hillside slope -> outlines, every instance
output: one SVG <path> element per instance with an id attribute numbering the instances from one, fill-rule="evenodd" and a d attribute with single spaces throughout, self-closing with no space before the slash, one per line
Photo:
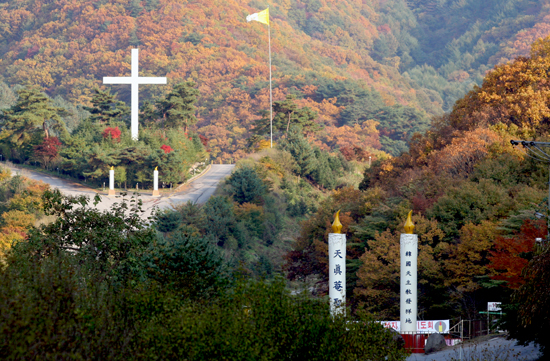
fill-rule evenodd
<path id="1" fill-rule="evenodd" d="M 288 93 L 297 94 L 299 106 L 308 106 L 319 113 L 317 121 L 326 126 L 315 138 L 326 147 L 336 148 L 342 145 L 337 139 L 355 142 L 357 146 L 373 151 L 378 147 L 396 155 L 404 149 L 413 132 L 427 129 L 429 117 L 450 109 L 454 101 L 472 87 L 493 64 L 523 54 L 526 44 L 549 31 L 547 23 L 548 5 L 544 2 L 518 0 L 490 1 L 481 8 L 474 0 L 452 1 L 379 1 L 280 0 L 270 2 L 274 100 L 283 100 Z M 35 84 L 53 96 L 60 95 L 75 103 L 88 104 L 95 86 L 105 87 L 100 83 L 103 76 L 129 76 L 130 48 L 139 47 L 141 75 L 169 77 L 169 86 L 142 86 L 142 100 L 158 97 L 180 80 L 194 80 L 200 89 L 198 132 L 210 138 L 212 156 L 219 158 L 240 157 L 261 110 L 269 109 L 267 26 L 256 22 L 246 23 L 245 16 L 263 9 L 269 4 L 257 1 L 93 0 L 61 0 L 54 2 L 40 0 L 4 1 L 0 2 L 0 74 L 7 84 Z M 123 101 L 129 101 L 129 87 L 113 86 Z"/>

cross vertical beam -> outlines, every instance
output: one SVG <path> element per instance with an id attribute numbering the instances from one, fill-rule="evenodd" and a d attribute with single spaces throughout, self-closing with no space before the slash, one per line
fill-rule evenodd
<path id="1" fill-rule="evenodd" d="M 139 77 L 139 49 L 131 49 L 131 77 L 103 77 L 103 84 L 131 84 L 131 135 L 133 140 L 138 141 L 138 131 L 139 123 L 138 125 L 139 107 L 139 84 L 167 84 L 167 77 Z"/>

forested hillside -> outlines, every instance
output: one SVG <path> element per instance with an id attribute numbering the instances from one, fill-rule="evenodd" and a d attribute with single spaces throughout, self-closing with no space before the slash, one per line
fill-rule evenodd
<path id="1" fill-rule="evenodd" d="M 245 16 L 270 6 L 273 61 L 274 100 L 282 101 L 290 94 L 296 95 L 298 107 L 310 107 L 317 124 L 322 126 L 315 136 L 318 146 L 335 149 L 348 142 L 372 153 L 378 148 L 395 155 L 405 150 L 413 132 L 427 129 L 430 117 L 451 109 L 453 103 L 483 77 L 486 71 L 496 64 L 527 53 L 531 42 L 550 33 L 548 2 L 516 0 L 478 2 L 474 0 L 448 1 L 366 1 L 362 2 L 317 0 L 242 1 L 107 0 L 95 1 L 62 0 L 54 2 L 39 0 L 4 1 L 0 1 L 0 77 L 8 85 L 36 85 L 53 98 L 60 96 L 74 106 L 90 105 L 95 85 L 107 89 L 101 83 L 102 76 L 129 76 L 130 48 L 140 47 L 140 67 L 142 75 L 169 77 L 169 86 L 142 86 L 142 106 L 147 99 L 153 102 L 168 92 L 180 81 L 195 81 L 200 92 L 196 128 L 198 133 L 210 139 L 210 154 L 219 159 L 243 156 L 257 122 L 268 108 L 268 64 L 267 27 L 259 23 L 245 21 Z M 129 103 L 129 86 L 112 86 L 123 101 Z M 3 88 L 2 93 L 9 99 L 9 92 Z"/>
<path id="2" fill-rule="evenodd" d="M 165 0 L 0 0 L 0 160 L 34 164 L 100 185 L 113 166 L 118 188 L 128 181 L 151 187 L 150 169 L 158 166 L 162 182 L 178 183 L 188 178 L 191 167 L 209 160 L 240 159 L 235 171 L 203 206 L 189 203 L 158 214 L 148 222 L 141 222 L 139 200 L 130 210 L 124 201 L 107 212 L 94 211 L 86 198 L 66 198 L 58 192 L 0 171 L 1 230 L 0 299 L 11 310 L 1 328 L 0 355 L 45 357 L 62 355 L 58 344 L 77 344 L 77 352 L 99 358 L 155 357 L 216 359 L 229 354 L 235 359 L 267 352 L 267 359 L 403 359 L 387 332 L 373 322 L 333 322 L 326 312 L 328 231 L 337 210 L 347 237 L 346 279 L 349 320 L 397 319 L 399 299 L 399 239 L 406 214 L 412 209 L 419 241 L 419 319 L 477 319 L 489 301 L 504 303 L 507 331 L 521 341 L 550 346 L 547 338 L 550 262 L 548 231 L 548 164 L 529 157 L 512 139 L 550 141 L 550 2 L 521 0 L 370 0 L 187 1 Z M 131 48 L 139 47 L 141 76 L 168 76 L 168 86 L 141 86 L 140 138 L 137 142 L 129 137 L 129 86 L 103 86 L 102 76 L 129 76 Z M 244 18 L 270 5 L 274 95 L 274 150 L 268 148 L 269 81 L 267 26 Z M 281 275 L 306 292 L 292 297 Z"/>
<path id="3" fill-rule="evenodd" d="M 348 239 L 347 284 L 352 306 L 375 313 L 386 319 L 397 319 L 399 315 L 399 241 L 407 213 L 412 209 L 415 233 L 419 235 L 419 317 L 423 319 L 453 318 L 472 319 L 485 318 L 478 312 L 486 310 L 487 302 L 502 301 L 506 315 L 506 325 L 502 326 L 515 338 L 527 343 L 535 340 L 550 353 L 550 345 L 545 337 L 548 320 L 548 283 L 550 252 L 548 234 L 549 211 L 548 206 L 548 162 L 529 153 L 521 144 L 511 144 L 511 140 L 522 140 L 548 142 L 550 138 L 548 97 L 549 92 L 550 36 L 535 42 L 528 56 L 496 67 L 487 74 L 481 86 L 477 86 L 457 102 L 451 112 L 435 119 L 430 131 L 413 136 L 409 150 L 398 157 L 377 161 L 367 168 L 359 188 L 345 187 L 335 191 L 320 203 L 316 212 L 305 222 L 293 250 L 287 254 L 286 275 L 295 281 L 318 276 L 317 292 L 326 294 L 328 226 L 337 210 L 341 210 L 341 219 Z M 539 152 L 550 153 L 548 146 L 541 145 Z"/>

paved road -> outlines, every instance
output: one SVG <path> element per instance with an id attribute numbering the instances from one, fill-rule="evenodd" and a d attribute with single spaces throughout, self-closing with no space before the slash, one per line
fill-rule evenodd
<path id="1" fill-rule="evenodd" d="M 201 176 L 189 183 L 179 188 L 178 191 L 169 196 L 155 197 L 145 194 L 139 195 L 143 202 L 144 218 L 149 217 L 155 207 L 162 209 L 171 208 L 176 205 L 190 201 L 197 203 L 204 203 L 212 196 L 220 181 L 229 176 L 234 168 L 234 165 L 212 165 L 210 169 Z M 49 184 L 53 188 L 59 188 L 63 194 L 72 196 L 85 195 L 92 197 L 99 193 L 95 190 L 70 181 L 41 173 L 14 167 L 10 167 L 13 173 L 19 173 L 28 178 L 42 181 Z M 100 194 L 101 198 L 101 202 L 97 205 L 97 209 L 104 210 L 108 209 L 116 202 L 120 202 L 122 197 L 110 197 Z M 132 196 L 130 191 L 128 196 Z"/>
<path id="2" fill-rule="evenodd" d="M 189 201 L 197 203 L 205 203 L 213 194 L 219 182 L 226 177 L 230 175 L 236 165 L 212 165 L 210 170 L 205 174 L 196 180 L 182 187 L 180 191 L 168 197 L 171 203 L 175 205 Z"/>
<path id="3" fill-rule="evenodd" d="M 522 346 L 517 346 L 515 340 L 507 340 L 503 337 L 496 337 L 492 339 L 475 344 L 465 344 L 463 347 L 459 346 L 449 347 L 439 352 L 428 355 L 420 354 L 414 354 L 408 357 L 405 361 L 455 361 L 462 360 L 466 361 L 483 360 L 514 361 L 533 361 L 538 360 L 541 356 L 539 348 L 532 344 L 526 347 Z"/>

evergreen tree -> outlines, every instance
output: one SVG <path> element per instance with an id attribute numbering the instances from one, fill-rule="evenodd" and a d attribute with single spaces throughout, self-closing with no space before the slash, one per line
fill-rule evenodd
<path id="1" fill-rule="evenodd" d="M 159 5 L 159 0 L 146 0 L 145 10 L 150 11 L 157 9 Z"/>
<path id="2" fill-rule="evenodd" d="M 158 113 L 155 107 L 152 103 L 148 101 L 144 101 L 142 106 L 140 108 L 140 113 L 139 117 L 140 119 L 140 124 L 147 126 L 154 125 L 158 119 Z"/>
<path id="3" fill-rule="evenodd" d="M 200 229 L 204 227 L 205 215 L 202 207 L 199 205 L 190 201 L 178 207 L 175 208 L 181 215 L 182 220 L 182 224 L 195 227 L 195 228 Z"/>
<path id="4" fill-rule="evenodd" d="M 212 243 L 210 238 L 202 236 L 192 227 L 184 227 L 165 237 L 160 236 L 155 244 L 150 246 L 144 257 L 149 276 L 161 283 L 165 287 L 171 288 L 183 293 L 186 297 L 194 299 L 206 297 L 209 292 L 214 290 L 223 284 L 226 275 L 225 262 L 219 248 Z M 176 211 L 171 213 L 179 215 Z"/>
<path id="5" fill-rule="evenodd" d="M 128 6 L 128 11 L 130 12 L 130 16 L 134 17 L 135 19 L 140 14 L 143 9 L 140 0 L 131 0 L 129 5 Z"/>
<path id="6" fill-rule="evenodd" d="M 218 245 L 223 246 L 225 242 L 230 238 L 232 229 L 236 226 L 236 220 L 233 208 L 233 204 L 229 198 L 222 196 L 213 196 L 208 200 L 204 206 L 205 219 L 206 223 L 206 233 L 213 236 L 218 240 Z"/>
<path id="7" fill-rule="evenodd" d="M 89 143 L 82 137 L 78 135 L 74 135 L 69 138 L 60 152 L 62 160 L 60 168 L 66 172 L 76 177 L 80 177 L 85 169 L 87 169 L 88 165 L 89 154 L 91 151 Z"/>
<path id="8" fill-rule="evenodd" d="M 115 121 L 120 121 L 130 113 L 130 108 L 123 102 L 116 99 L 116 94 L 110 94 L 110 90 L 104 91 L 97 88 L 94 91 L 94 95 L 91 101 L 93 107 L 84 107 L 84 109 L 91 113 L 90 120 L 95 123 L 111 125 Z"/>
<path id="9" fill-rule="evenodd" d="M 68 133 L 64 123 L 60 116 L 65 111 L 61 108 L 55 107 L 52 102 L 45 94 L 34 88 L 23 88 L 17 91 L 18 98 L 16 104 L 5 110 L 0 113 L 0 126 L 2 130 L 0 134 L 0 139 L 6 139 L 13 145 L 19 146 L 30 141 L 34 133 L 41 129 L 44 133 L 44 138 L 50 137 L 50 130 L 54 130 L 62 139 L 67 137 Z"/>
<path id="10" fill-rule="evenodd" d="M 174 128 L 183 128 L 184 132 L 188 132 L 188 127 L 195 124 L 197 121 L 195 114 L 196 112 L 195 103 L 199 94 L 199 90 L 195 88 L 196 84 L 191 81 L 179 83 L 174 88 L 165 98 L 157 102 L 157 108 L 158 108 L 163 120 L 163 127 Z"/>
<path id="11" fill-rule="evenodd" d="M 134 29 L 130 34 L 129 44 L 133 47 L 136 48 L 141 44 L 141 42 L 138 37 L 136 31 L 136 29 Z"/>
<path id="12" fill-rule="evenodd" d="M 291 126 L 295 127 L 304 133 L 309 133 L 317 131 L 322 127 L 314 121 L 317 117 L 317 113 L 312 110 L 308 107 L 298 108 L 295 95 L 291 94 L 286 96 L 286 100 L 277 101 L 273 102 L 273 133 L 280 133 L 284 132 L 288 136 Z M 270 134 L 271 128 L 270 114 L 269 111 L 262 111 L 262 119 L 259 120 L 254 131 L 258 134 Z"/>
<path id="13" fill-rule="evenodd" d="M 234 200 L 241 204 L 244 203 L 250 203 L 258 200 L 265 194 L 267 189 L 254 169 L 247 166 L 236 169 L 227 180 L 227 184 L 231 185 Z"/>
<path id="14" fill-rule="evenodd" d="M 314 150 L 313 148 L 301 133 L 295 128 L 290 130 L 287 138 L 280 142 L 281 148 L 289 152 L 295 160 L 297 164 L 297 173 L 302 176 L 307 176 L 313 173 L 317 166 L 317 162 Z"/>
<path id="15" fill-rule="evenodd" d="M 341 169 L 333 169 L 331 166 L 331 158 L 329 154 L 320 150 L 319 148 L 315 148 L 314 151 L 315 157 L 317 161 L 315 169 L 312 173 L 312 177 L 316 183 L 328 189 L 334 189 L 337 184 L 337 178 L 336 180 L 337 172 Z"/>

